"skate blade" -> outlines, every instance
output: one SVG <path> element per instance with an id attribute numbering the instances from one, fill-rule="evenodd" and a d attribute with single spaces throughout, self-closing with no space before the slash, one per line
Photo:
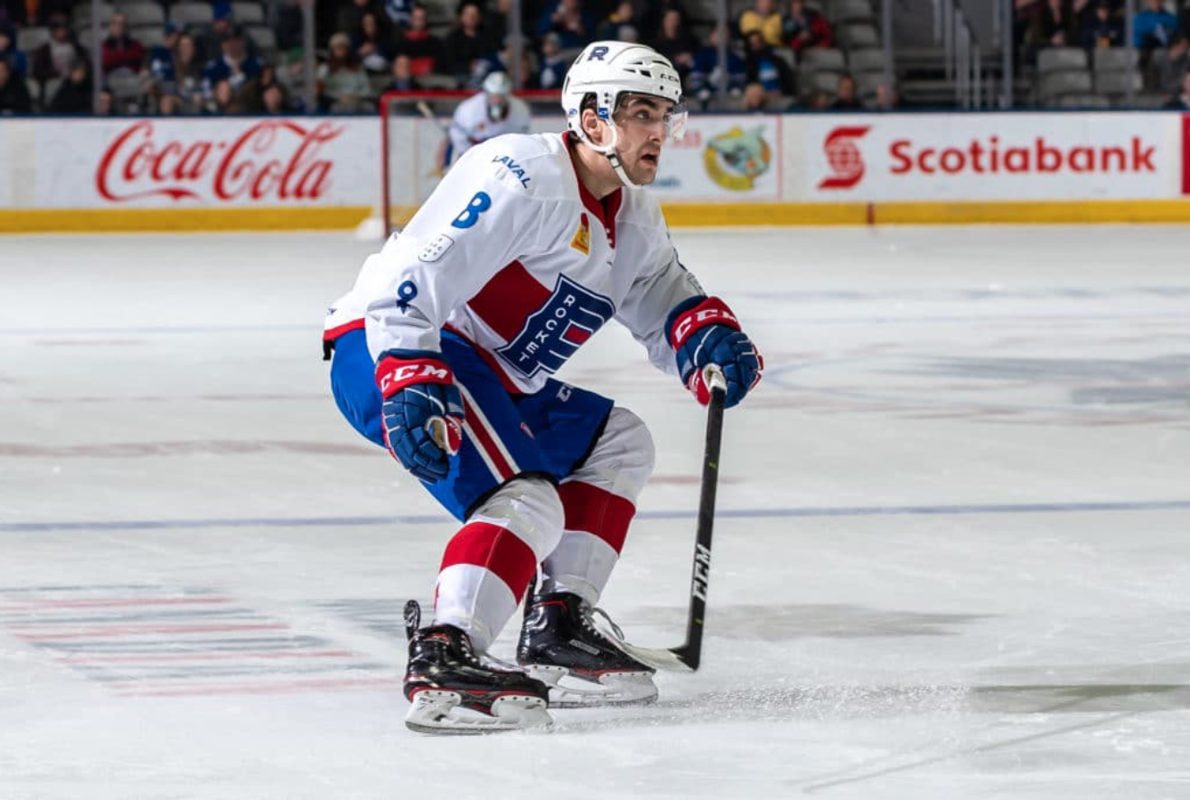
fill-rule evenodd
<path id="1" fill-rule="evenodd" d="M 524 695 L 507 695 L 496 699 L 491 706 L 491 714 L 465 707 L 461 693 L 445 690 L 423 690 L 415 695 L 405 719 L 406 726 L 411 730 L 421 733 L 447 735 L 479 735 L 514 730 L 547 729 L 552 726 L 552 719 L 548 713 L 545 701 L 540 698 Z"/>
<path id="2" fill-rule="evenodd" d="M 526 670 L 530 676 L 542 681 L 549 687 L 549 705 L 553 708 L 579 708 L 651 704 L 657 700 L 658 692 L 649 672 L 611 672 L 600 675 L 597 680 L 573 672 L 563 667 L 544 665 L 528 665 Z"/>

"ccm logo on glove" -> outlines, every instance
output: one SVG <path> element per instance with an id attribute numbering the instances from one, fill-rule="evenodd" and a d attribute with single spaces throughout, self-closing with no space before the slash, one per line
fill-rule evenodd
<path id="1" fill-rule="evenodd" d="M 740 331 L 740 325 L 738 320 L 728 307 L 718 298 L 712 297 L 705 300 L 697 306 L 679 317 L 672 329 L 671 336 L 671 346 L 676 350 L 683 344 L 690 335 L 701 328 L 711 324 L 722 324 Z"/>
<path id="2" fill-rule="evenodd" d="M 420 383 L 453 384 L 453 376 L 449 368 L 440 362 L 431 360 L 413 361 L 403 361 L 393 358 L 385 358 L 378 364 L 376 380 L 382 394 L 386 399 L 410 385 Z"/>
<path id="3" fill-rule="evenodd" d="M 376 369 L 376 382 L 384 398 L 382 409 L 382 423 L 385 439 L 393 455 L 415 476 L 428 483 L 434 483 L 447 478 L 451 468 L 450 457 L 457 453 L 461 445 L 464 410 L 459 390 L 454 384 L 452 371 L 435 353 L 427 351 L 392 351 L 382 354 Z"/>

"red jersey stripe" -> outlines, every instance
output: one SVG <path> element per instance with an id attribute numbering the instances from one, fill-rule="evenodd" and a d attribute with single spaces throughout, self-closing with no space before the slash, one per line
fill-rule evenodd
<path id="1" fill-rule="evenodd" d="M 537 567 L 537 559 L 531 547 L 509 530 L 495 524 L 483 522 L 472 522 L 463 526 L 447 544 L 440 570 L 459 564 L 468 564 L 488 569 L 506 584 L 519 603 Z"/>
<path id="2" fill-rule="evenodd" d="M 323 341 L 332 341 L 352 330 L 364 329 L 365 325 L 365 320 L 360 318 L 329 329 L 325 330 L 323 336 Z"/>
<path id="3" fill-rule="evenodd" d="M 480 291 L 468 301 L 468 305 L 479 318 L 507 342 L 513 340 L 524 326 L 526 318 L 541 308 L 550 298 L 552 291 L 535 279 L 519 261 L 513 261 L 490 279 Z"/>
<path id="4" fill-rule="evenodd" d="M 559 494 L 565 512 L 565 530 L 590 533 L 602 539 L 619 554 L 624 544 L 629 526 L 635 513 L 635 506 L 628 500 L 598 487 L 579 481 L 572 481 L 560 485 Z"/>
<path id="5" fill-rule="evenodd" d="M 512 477 L 516 471 L 504 457 L 499 446 L 495 443 L 493 432 L 489 431 L 465 396 L 463 400 L 466 421 L 469 429 L 475 436 L 477 446 L 481 448 L 498 472 L 501 479 L 506 480 Z"/>

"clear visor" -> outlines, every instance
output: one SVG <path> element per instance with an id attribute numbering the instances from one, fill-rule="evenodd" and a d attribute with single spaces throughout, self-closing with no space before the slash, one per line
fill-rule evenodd
<path id="1" fill-rule="evenodd" d="M 664 117 L 665 129 L 666 137 L 676 140 L 682 140 L 687 126 L 688 116 L 688 107 L 684 100 L 680 100 Z"/>
<path id="2" fill-rule="evenodd" d="M 668 99 L 650 95 L 639 95 L 620 102 L 614 118 L 617 124 L 632 125 L 644 125 L 655 129 L 660 125 L 664 138 L 680 140 L 685 133 L 688 117 L 688 108 L 683 100 L 663 112 L 657 101 L 662 100 L 668 105 Z"/>

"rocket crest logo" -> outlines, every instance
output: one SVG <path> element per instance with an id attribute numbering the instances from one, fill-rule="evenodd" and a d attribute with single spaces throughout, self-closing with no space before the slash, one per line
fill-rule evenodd
<path id="1" fill-rule="evenodd" d="M 590 249 L 590 227 L 588 217 L 586 213 L 582 213 L 580 217 L 580 224 L 569 246 L 585 255 L 589 255 Z"/>
<path id="2" fill-rule="evenodd" d="M 610 300 L 587 289 L 565 276 L 559 276 L 555 289 L 542 307 L 527 318 L 521 330 L 514 339 L 495 351 L 522 376 L 530 378 L 543 370 L 552 375 L 604 324 L 615 315 L 615 306 Z"/>
<path id="3" fill-rule="evenodd" d="M 848 189 L 859 183 L 866 171 L 861 151 L 855 142 L 870 131 L 870 126 L 837 127 L 824 139 L 823 146 L 828 166 L 834 174 L 826 177 L 818 185 L 818 189 Z"/>

